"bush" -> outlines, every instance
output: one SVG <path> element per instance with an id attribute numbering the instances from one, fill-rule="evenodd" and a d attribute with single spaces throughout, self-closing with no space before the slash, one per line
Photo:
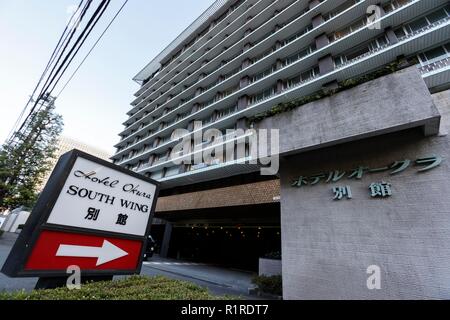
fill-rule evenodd
<path id="1" fill-rule="evenodd" d="M 273 251 L 275 252 L 270 252 L 265 254 L 263 257 L 263 258 L 267 259 L 280 260 L 282 259 L 281 252 L 279 251 Z"/>
<path id="2" fill-rule="evenodd" d="M 160 276 L 153 277 L 139 276 L 131 276 L 123 279 L 113 281 L 93 282 L 82 285 L 80 290 L 70 290 L 66 288 L 49 289 L 41 290 L 34 290 L 30 292 L 22 291 L 8 293 L 6 292 L 0 293 L 0 300 L 207 300 L 234 299 L 228 295 L 224 297 L 211 295 L 207 289 L 188 282 L 170 279 Z"/>
<path id="3" fill-rule="evenodd" d="M 415 58 L 407 60 L 398 59 L 368 74 L 361 76 L 345 80 L 338 83 L 338 87 L 334 89 L 322 89 L 309 95 L 286 102 L 281 103 L 264 112 L 257 114 L 249 119 L 249 123 L 256 123 L 261 121 L 266 118 L 290 111 L 303 105 L 332 96 L 340 92 L 350 89 L 359 85 L 379 78 L 398 71 L 410 66 L 417 64 L 418 60 Z"/>
<path id="4" fill-rule="evenodd" d="M 3 230 L 0 230 L 0 236 L 1 238 L 4 232 Z"/>
<path id="5" fill-rule="evenodd" d="M 275 295 L 282 296 L 282 276 L 280 275 L 276 275 L 272 276 L 254 276 L 252 280 L 252 281 L 256 286 L 257 284 L 258 289 L 262 292 Z"/>

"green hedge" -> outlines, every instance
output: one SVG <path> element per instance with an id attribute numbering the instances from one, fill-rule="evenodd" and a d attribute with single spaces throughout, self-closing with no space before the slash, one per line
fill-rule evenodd
<path id="1" fill-rule="evenodd" d="M 252 281 L 258 288 L 261 292 L 275 295 L 282 296 L 282 276 L 280 275 L 277 275 L 273 276 L 254 276 L 252 280 Z"/>
<path id="2" fill-rule="evenodd" d="M 65 288 L 38 290 L 34 290 L 30 292 L 22 291 L 9 293 L 5 292 L 0 292 L 0 300 L 207 300 L 230 299 L 237 299 L 236 297 L 224 296 L 215 296 L 210 294 L 207 289 L 188 282 L 170 279 L 160 276 L 153 277 L 139 276 L 133 276 L 113 281 L 93 282 L 82 285 L 80 290 L 70 290 Z"/>
<path id="3" fill-rule="evenodd" d="M 263 258 L 268 259 L 277 260 L 281 260 L 282 258 L 281 252 L 279 251 L 275 251 L 267 253 L 263 256 Z"/>

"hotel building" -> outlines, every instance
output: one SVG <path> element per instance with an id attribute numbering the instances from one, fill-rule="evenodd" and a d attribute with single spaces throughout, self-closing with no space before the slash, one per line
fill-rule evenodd
<path id="1" fill-rule="evenodd" d="M 258 256 L 281 249 L 285 298 L 450 298 L 450 276 L 443 266 L 450 267 L 450 245 L 432 250 L 450 236 L 450 205 L 444 182 L 450 171 L 444 160 L 431 170 L 418 176 L 384 173 L 369 168 L 388 163 L 395 169 L 410 170 L 414 159 L 419 165 L 424 152 L 442 160 L 449 153 L 446 133 L 450 111 L 450 3 L 444 0 L 218 0 L 197 19 L 133 78 L 141 85 L 133 100 L 112 160 L 119 165 L 162 182 L 162 193 L 157 205 L 156 222 L 160 222 L 161 254 L 180 258 L 221 259 L 238 263 L 244 260 L 254 269 Z M 243 161 L 250 157 L 251 143 L 246 143 L 244 158 L 225 159 L 219 156 L 206 162 L 192 164 L 173 162 L 179 155 L 176 146 L 184 136 L 174 129 L 184 129 L 190 135 L 211 128 L 223 131 L 224 141 L 202 141 L 197 145 L 190 145 L 191 155 L 238 138 L 226 134 L 226 129 L 280 129 L 280 173 L 275 176 L 261 176 L 257 165 Z M 376 195 L 363 200 L 367 187 L 361 187 L 370 177 L 393 188 L 380 199 Z M 382 279 L 389 279 L 380 290 L 368 290 L 366 268 L 371 265 L 380 266 Z M 350 173 L 359 163 L 368 164 L 344 183 L 338 169 L 342 168 Z M 277 115 L 273 108 L 302 100 L 306 103 Z M 345 203 L 326 194 L 345 188 Z M 335 175 L 327 178 L 316 173 L 334 169 Z M 259 121 L 253 120 L 269 110 L 273 116 Z M 412 280 L 408 268 L 418 277 Z M 372 76 L 381 70 L 384 76 Z M 385 73 L 392 66 L 392 74 Z M 399 165 L 403 158 L 409 161 Z M 429 196 L 423 193 L 432 190 Z"/>

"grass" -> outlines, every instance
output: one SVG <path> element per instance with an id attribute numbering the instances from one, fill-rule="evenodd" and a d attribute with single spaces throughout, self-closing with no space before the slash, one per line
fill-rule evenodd
<path id="1" fill-rule="evenodd" d="M 228 296 L 216 296 L 209 293 L 207 289 L 191 283 L 183 281 L 169 279 L 161 276 L 152 277 L 140 276 L 129 276 L 131 277 L 113 281 L 93 282 L 82 285 L 80 290 L 70 290 L 66 288 L 49 289 L 41 290 L 34 290 L 30 292 L 23 291 L 11 292 L 0 292 L 0 300 L 218 300 L 225 299 L 230 300 L 239 298 Z"/>

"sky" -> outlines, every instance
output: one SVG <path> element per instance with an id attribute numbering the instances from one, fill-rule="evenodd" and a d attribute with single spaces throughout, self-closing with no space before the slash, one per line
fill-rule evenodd
<path id="1" fill-rule="evenodd" d="M 115 150 L 113 146 L 119 141 L 118 135 L 123 128 L 122 123 L 127 119 L 126 112 L 131 108 L 130 103 L 140 86 L 131 79 L 206 9 L 212 4 L 215 0 L 129 0 L 128 3 L 74 78 L 56 102 L 56 111 L 62 115 L 64 120 L 64 129 L 63 134 L 113 154 Z M 71 8 L 78 5 L 79 0 L 0 0 L 0 144 L 4 141 L 32 92 L 71 14 Z M 111 4 L 78 56 L 78 60 L 74 60 L 72 67 L 76 67 L 122 4 L 124 0 L 112 0 Z M 67 76 L 72 73 L 68 69 Z M 98 4 L 100 0 L 93 0 Z"/>

